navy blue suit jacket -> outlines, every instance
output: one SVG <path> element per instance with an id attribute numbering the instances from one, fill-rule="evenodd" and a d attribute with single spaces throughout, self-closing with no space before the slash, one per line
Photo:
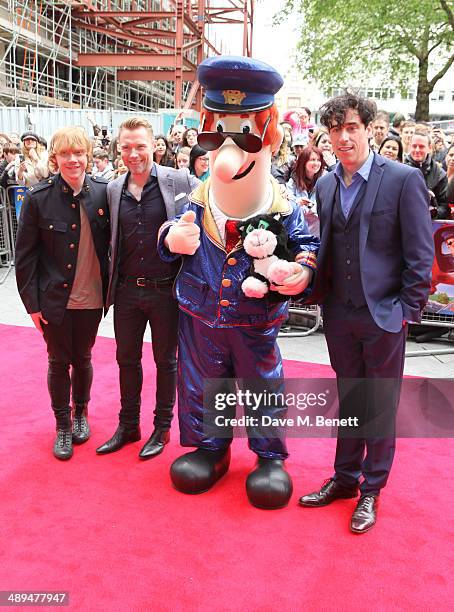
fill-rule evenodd
<path id="1" fill-rule="evenodd" d="M 378 326 L 389 332 L 398 332 L 402 327 L 403 320 L 410 322 L 419 322 L 429 294 L 431 273 L 434 255 L 434 247 L 431 222 L 428 206 L 428 192 L 421 172 L 406 165 L 388 160 L 379 155 L 375 154 L 361 208 L 359 245 L 360 270 L 363 289 L 371 315 Z M 330 250 L 331 221 L 337 181 L 333 171 L 318 179 L 316 193 L 320 227 L 321 244 L 317 260 L 317 269 L 311 302 L 323 303 L 330 291 L 330 260 L 333 255 Z"/>

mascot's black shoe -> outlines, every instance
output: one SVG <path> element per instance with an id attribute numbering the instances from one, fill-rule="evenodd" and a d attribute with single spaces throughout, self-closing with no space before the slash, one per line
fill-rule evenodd
<path id="1" fill-rule="evenodd" d="M 202 449 L 190 452 L 182 456 L 175 460 L 171 467 L 170 472 L 171 479 L 173 484 L 178 491 L 189 494 L 198 494 L 208 491 L 229 469 L 231 453 L 229 446 L 226 450 L 218 451 L 213 451 Z"/>
<path id="2" fill-rule="evenodd" d="M 246 482 L 246 489 L 249 501 L 254 506 L 263 509 L 277 509 L 285 507 L 289 501 L 293 491 L 293 486 L 292 481 L 289 475 L 285 470 L 284 461 L 279 459 L 270 459 L 258 457 L 257 467 L 249 475 Z"/>

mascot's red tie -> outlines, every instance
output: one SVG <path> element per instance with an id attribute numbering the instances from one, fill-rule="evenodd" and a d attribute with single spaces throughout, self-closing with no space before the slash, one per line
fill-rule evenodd
<path id="1" fill-rule="evenodd" d="M 229 252 L 233 250 L 238 243 L 240 239 L 240 232 L 238 228 L 238 222 L 234 220 L 230 219 L 226 221 L 225 228 L 226 251 Z"/>

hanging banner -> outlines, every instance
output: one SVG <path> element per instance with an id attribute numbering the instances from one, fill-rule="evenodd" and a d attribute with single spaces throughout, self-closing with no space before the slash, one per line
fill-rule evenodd
<path id="1" fill-rule="evenodd" d="M 12 195 L 12 202 L 15 208 L 17 221 L 19 220 L 21 208 L 26 194 L 27 188 L 23 186 L 18 186 L 11 189 Z"/>

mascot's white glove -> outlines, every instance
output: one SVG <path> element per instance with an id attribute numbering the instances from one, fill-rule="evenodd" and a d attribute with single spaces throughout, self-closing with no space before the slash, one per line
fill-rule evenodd
<path id="1" fill-rule="evenodd" d="M 164 241 L 165 245 L 172 253 L 186 255 L 193 255 L 200 245 L 200 228 L 195 222 L 196 215 L 194 211 L 186 211 L 176 223 L 171 226 L 167 235 Z"/>
<path id="2" fill-rule="evenodd" d="M 284 280 L 281 285 L 271 285 L 270 289 L 278 292 L 281 294 L 290 296 L 297 295 L 306 289 L 311 280 L 313 272 L 310 268 L 301 265 L 295 262 L 291 264 L 293 267 L 293 274 Z"/>

